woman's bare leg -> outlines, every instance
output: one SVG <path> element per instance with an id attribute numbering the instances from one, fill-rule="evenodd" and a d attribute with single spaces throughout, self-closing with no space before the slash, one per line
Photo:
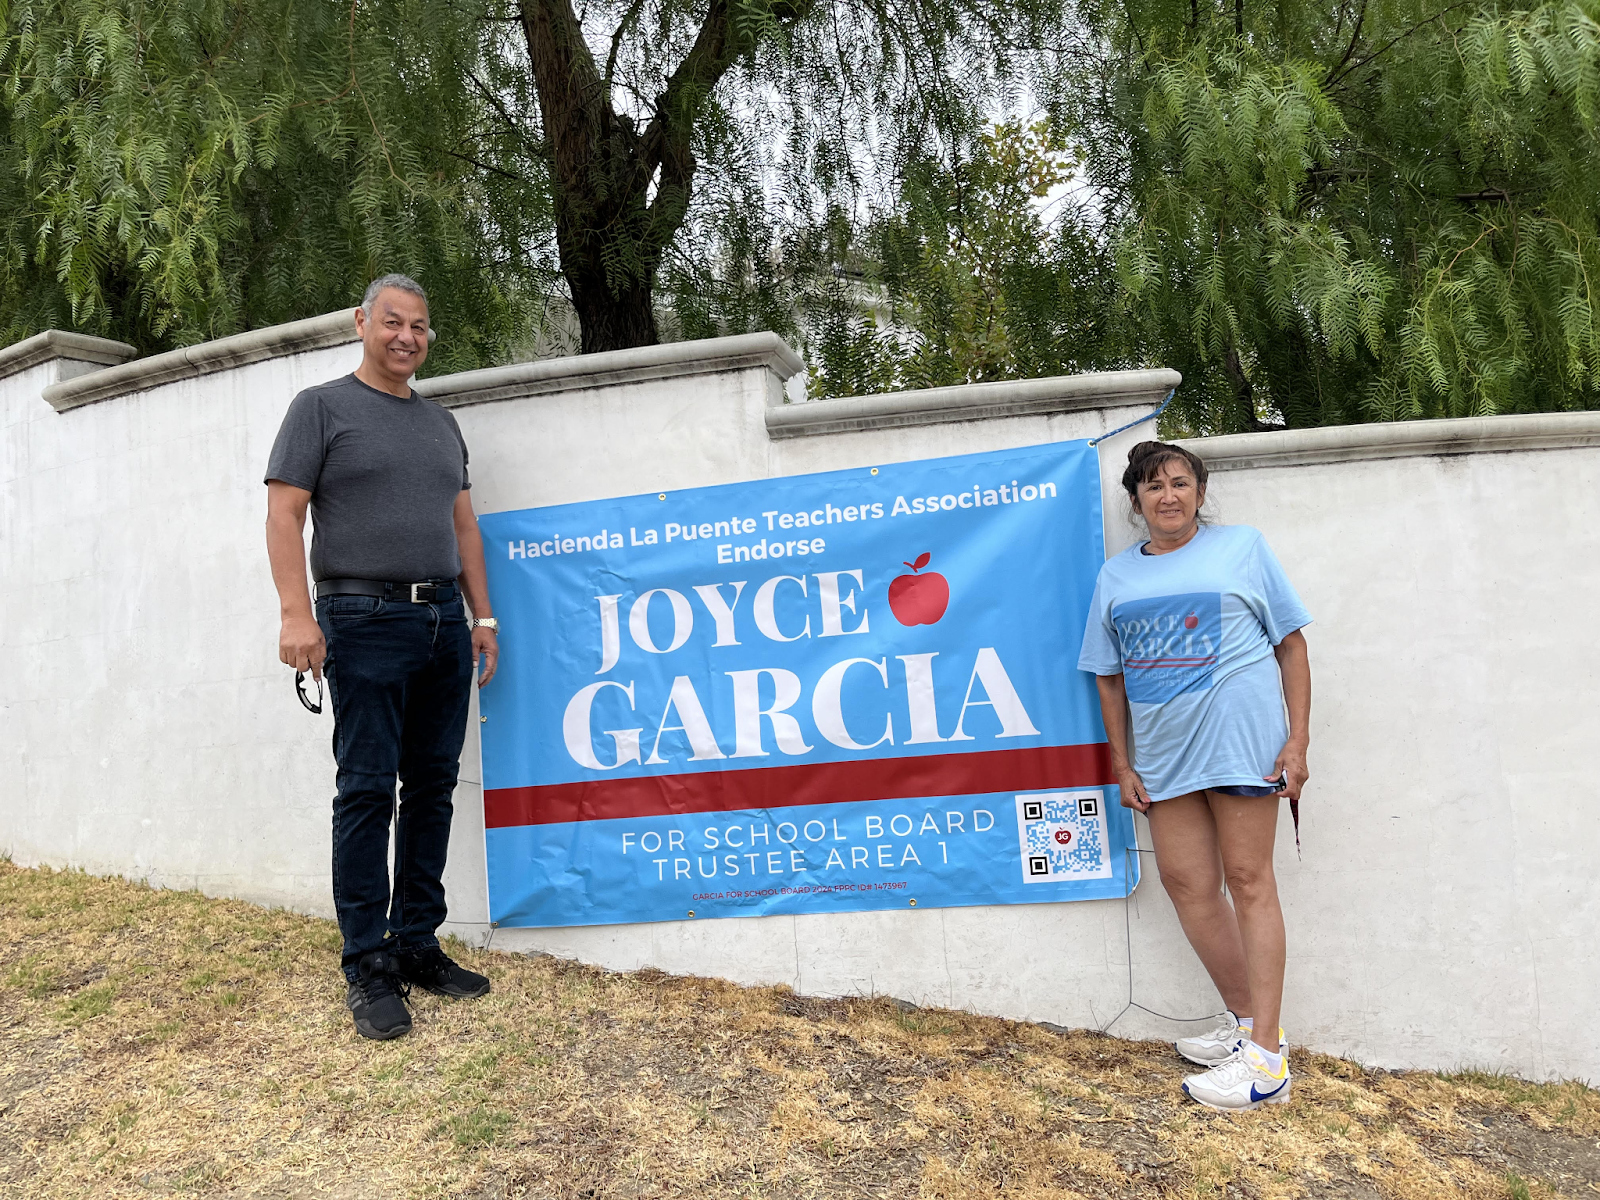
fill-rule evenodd
<path id="1" fill-rule="evenodd" d="M 1273 866 L 1273 851 L 1281 801 L 1279 796 L 1243 797 L 1207 793 L 1225 875 L 1248 970 L 1248 990 L 1255 1009 L 1253 1029 L 1262 1035 L 1254 1040 L 1265 1049 L 1277 1052 L 1276 1032 L 1279 1028 L 1286 954 L 1285 930 Z"/>
<path id="2" fill-rule="evenodd" d="M 1254 1017 L 1250 975 L 1239 920 L 1223 895 L 1223 857 L 1220 850 L 1217 824 L 1204 792 L 1196 792 L 1153 803 L 1148 813 L 1160 879 L 1177 911 L 1182 928 L 1228 1008 L 1240 1017 Z M 1281 989 L 1281 953 L 1278 985 Z"/>

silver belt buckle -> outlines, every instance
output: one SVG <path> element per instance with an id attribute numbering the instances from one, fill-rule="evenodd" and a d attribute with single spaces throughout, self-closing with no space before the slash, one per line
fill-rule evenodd
<path id="1" fill-rule="evenodd" d="M 421 603 L 418 594 L 419 587 L 428 585 L 417 583 L 410 584 L 410 599 L 412 603 Z"/>

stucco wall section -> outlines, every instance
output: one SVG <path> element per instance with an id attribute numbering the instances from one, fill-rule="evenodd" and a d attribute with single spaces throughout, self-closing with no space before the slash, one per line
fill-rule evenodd
<path id="1" fill-rule="evenodd" d="M 52 378 L 44 366 L 0 382 L 0 743 L 0 843 L 21 861 L 66 864 L 314 911 L 328 911 L 330 727 L 301 710 L 276 655 L 277 611 L 264 551 L 263 465 L 288 401 L 299 388 L 354 368 L 360 347 L 345 347 L 253 364 L 240 371 L 187 380 L 62 414 L 39 395 Z"/>

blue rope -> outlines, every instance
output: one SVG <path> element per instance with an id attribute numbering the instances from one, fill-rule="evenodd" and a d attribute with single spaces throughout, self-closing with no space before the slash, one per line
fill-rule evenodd
<path id="1" fill-rule="evenodd" d="M 1096 438 L 1088 440 L 1088 446 L 1093 447 L 1099 443 L 1147 421 L 1153 420 L 1159 417 L 1171 403 L 1175 395 L 1175 389 L 1171 389 L 1159 407 L 1150 413 Z"/>

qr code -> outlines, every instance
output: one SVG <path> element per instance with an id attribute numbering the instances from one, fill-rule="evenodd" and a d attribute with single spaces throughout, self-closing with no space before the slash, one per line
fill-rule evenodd
<path id="1" fill-rule="evenodd" d="M 1069 792 L 1036 793 L 1016 796 L 1022 874 L 1025 884 L 1112 877 L 1103 790 L 1085 790 Z"/>

